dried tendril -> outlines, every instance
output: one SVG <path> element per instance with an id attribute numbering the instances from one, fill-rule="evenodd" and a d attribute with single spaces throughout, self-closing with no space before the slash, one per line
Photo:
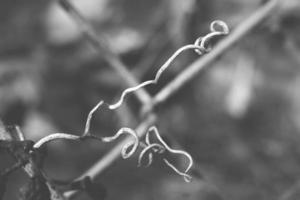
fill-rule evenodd
<path id="1" fill-rule="evenodd" d="M 37 141 L 33 146 L 34 149 L 38 149 L 44 145 L 54 140 L 62 139 L 69 140 L 81 140 L 85 138 L 91 138 L 105 142 L 111 142 L 119 138 L 121 135 L 128 134 L 133 137 L 133 141 L 128 142 L 122 147 L 121 154 L 124 159 L 131 157 L 136 151 L 139 145 L 143 146 L 143 149 L 140 153 L 138 159 L 138 166 L 142 166 L 142 161 L 147 154 L 147 163 L 143 166 L 147 167 L 151 165 L 153 161 L 153 153 L 161 154 L 167 151 L 169 153 L 182 155 L 186 157 L 188 161 L 188 165 L 183 173 L 165 158 L 163 158 L 164 163 L 178 174 L 182 176 L 186 182 L 191 182 L 191 176 L 187 174 L 193 165 L 193 160 L 190 154 L 184 151 L 172 149 L 161 137 L 156 127 L 154 126 L 149 128 L 145 137 L 145 143 L 139 141 L 137 133 L 130 128 L 124 127 L 120 129 L 114 136 L 99 138 L 90 133 L 90 126 L 93 115 L 102 105 L 106 105 L 111 110 L 117 109 L 123 104 L 125 97 L 129 94 L 134 92 L 139 89 L 152 84 L 157 84 L 164 71 L 165 71 L 180 54 L 187 50 L 193 49 L 197 54 L 202 55 L 210 51 L 211 49 L 209 41 L 217 37 L 229 34 L 229 29 L 225 22 L 217 20 L 210 23 L 210 33 L 202 37 L 197 38 L 194 44 L 188 44 L 178 49 L 159 69 L 156 74 L 154 79 L 143 82 L 136 86 L 128 88 L 123 91 L 119 100 L 113 104 L 108 104 L 101 100 L 98 104 L 91 109 L 87 117 L 84 131 L 81 136 L 65 133 L 53 133 Z M 160 143 L 151 143 L 150 138 L 150 134 L 152 131 Z"/>
<path id="2" fill-rule="evenodd" d="M 148 156 L 148 161 L 146 165 L 145 166 L 145 167 L 149 167 L 152 164 L 153 160 L 153 156 L 152 152 L 151 152 L 148 151 L 153 150 L 153 151 L 158 153 L 162 153 L 166 150 L 165 149 L 162 145 L 155 143 L 151 144 L 150 144 L 145 147 L 140 153 L 138 160 L 138 167 L 142 166 L 142 160 L 146 153 L 150 152 L 149 153 Z"/>
<path id="3" fill-rule="evenodd" d="M 57 140 L 63 139 L 66 140 L 79 140 L 88 137 L 92 137 L 96 139 L 98 139 L 90 135 L 90 123 L 94 113 L 104 102 L 102 101 L 100 101 L 89 113 L 87 117 L 86 123 L 85 127 L 84 132 L 81 136 L 65 133 L 53 133 L 44 137 L 35 143 L 33 147 L 34 149 L 38 149 L 44 145 L 52 141 Z"/>
<path id="4" fill-rule="evenodd" d="M 188 165 L 184 171 L 183 173 L 179 170 L 171 163 L 165 158 L 163 159 L 166 164 L 178 174 L 182 176 L 186 182 L 190 182 L 191 180 L 191 176 L 187 174 L 193 165 L 193 160 L 190 154 L 186 152 L 181 150 L 177 150 L 173 149 L 167 145 L 167 143 L 163 140 L 155 126 L 151 126 L 148 130 L 146 134 L 145 139 L 146 146 L 141 152 L 139 156 L 138 162 L 138 166 L 141 166 L 142 160 L 146 154 L 147 153 L 151 150 L 153 150 L 153 152 L 161 154 L 167 151 L 173 154 L 179 154 L 185 156 L 188 160 Z M 151 143 L 150 138 L 150 133 L 154 133 L 156 137 L 159 141 L 162 144 L 155 143 Z M 146 165 L 146 167 L 150 166 L 153 160 L 153 156 L 151 151 L 148 155 L 148 161 Z"/>
<path id="5" fill-rule="evenodd" d="M 226 35 L 229 33 L 229 29 L 226 23 L 220 20 L 216 20 L 211 23 L 210 28 L 211 32 L 204 36 L 205 37 L 200 37 L 196 40 L 194 44 L 190 44 L 182 47 L 177 50 L 159 69 L 156 74 L 154 79 L 150 80 L 148 80 L 136 86 L 125 89 L 122 93 L 120 98 L 116 103 L 109 105 L 110 110 L 111 109 L 115 109 L 121 106 L 124 100 L 127 95 L 138 90 L 139 89 L 152 84 L 157 84 L 157 83 L 160 78 L 162 74 L 172 63 L 181 53 L 185 51 L 190 49 L 194 49 L 197 54 L 201 55 L 208 52 L 212 49 L 206 46 L 209 41 L 213 38 L 220 37 L 218 36 Z M 217 30 L 218 25 L 221 29 L 222 30 Z"/>
<path id="6" fill-rule="evenodd" d="M 133 130 L 129 128 L 123 127 L 125 128 L 121 128 L 114 136 L 109 137 L 105 137 L 101 139 L 104 142 L 111 142 L 115 140 L 119 137 L 124 134 L 128 134 L 132 136 L 134 138 L 134 142 L 130 142 L 124 145 L 121 152 L 123 158 L 126 159 L 133 155 L 137 149 L 139 144 L 139 139 L 136 132 Z M 132 149 L 128 152 L 126 151 L 130 148 L 128 147 L 132 147 Z"/>

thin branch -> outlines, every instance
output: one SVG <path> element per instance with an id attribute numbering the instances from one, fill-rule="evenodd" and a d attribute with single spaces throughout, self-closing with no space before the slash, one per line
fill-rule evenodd
<path id="1" fill-rule="evenodd" d="M 120 152 L 124 146 L 131 142 L 132 138 L 131 137 L 127 137 L 127 138 L 123 140 L 117 144 L 105 155 L 86 171 L 79 176 L 76 180 L 79 180 L 87 176 L 91 178 L 92 180 L 94 179 L 106 169 L 121 156 Z M 146 133 L 149 127 L 153 125 L 156 121 L 156 117 L 153 115 L 149 115 L 135 130 L 139 138 L 143 137 Z M 64 195 L 69 199 L 70 199 L 75 196 L 78 192 L 69 192 Z"/>
<path id="2" fill-rule="evenodd" d="M 158 71 L 154 79 L 143 82 L 136 86 L 125 89 L 122 93 L 120 98 L 116 103 L 109 105 L 110 110 L 111 109 L 115 109 L 122 105 L 123 102 L 126 96 L 131 93 L 137 91 L 142 88 L 149 85 L 153 84 L 157 84 L 158 81 L 163 72 L 167 69 L 177 56 L 178 56 L 184 51 L 191 49 L 197 49 L 197 50 L 201 47 L 194 45 L 187 45 L 183 47 L 182 47 L 175 52 L 162 66 Z"/>
<path id="3" fill-rule="evenodd" d="M 90 25 L 89 23 L 71 3 L 67 0 L 58 0 L 61 6 L 74 20 L 77 24 L 81 31 L 83 35 L 93 46 L 100 54 L 115 70 L 124 80 L 129 87 L 132 87 L 138 84 L 138 80 L 129 72 L 127 67 L 115 53 L 111 49 L 108 45 L 105 40 L 105 36 L 102 35 L 98 37 L 94 29 Z M 136 91 L 135 94 L 142 104 L 146 104 L 151 100 L 151 96 L 148 94 L 146 90 L 142 89 L 143 90 Z"/>
<path id="4" fill-rule="evenodd" d="M 156 74 L 154 78 L 155 79 L 148 80 L 141 83 L 140 84 L 133 87 L 128 88 L 123 91 L 119 100 L 119 101 L 114 104 L 109 105 L 110 110 L 111 109 L 115 109 L 121 106 L 126 96 L 127 95 L 144 87 L 149 85 L 156 84 L 159 80 L 163 73 L 172 63 L 180 54 L 187 50 L 192 49 L 197 53 L 201 55 L 210 51 L 209 45 L 209 41 L 214 38 L 219 36 L 226 35 L 229 33 L 229 28 L 228 28 L 226 23 L 222 21 L 218 20 L 212 22 L 210 26 L 210 31 L 212 31 L 203 37 L 200 37 L 196 40 L 194 44 L 192 44 L 186 45 L 178 49 L 159 69 Z M 216 25 L 222 28 L 220 31 L 216 29 Z"/>
<path id="5" fill-rule="evenodd" d="M 79 179 L 83 177 L 88 176 L 92 178 L 93 180 L 98 175 L 101 173 L 108 167 L 118 158 L 120 158 L 120 152 L 124 145 L 129 144 L 132 140 L 131 136 L 126 138 L 120 142 L 115 146 L 103 157 L 95 164 L 89 169 L 81 175 Z M 154 124 L 155 120 L 155 116 L 151 115 L 148 116 L 135 130 L 139 138 L 143 137 L 146 133 L 148 128 Z"/>
<path id="6" fill-rule="evenodd" d="M 232 32 L 228 37 L 223 40 L 208 54 L 199 59 L 194 62 L 186 69 L 172 81 L 168 84 L 157 94 L 153 98 L 153 100 L 150 105 L 143 108 L 144 112 L 146 113 L 150 111 L 157 105 L 165 101 L 178 90 L 194 78 L 198 74 L 202 71 L 218 57 L 238 41 L 240 40 L 267 17 L 272 14 L 272 13 L 279 4 L 279 0 L 270 0 L 244 21 L 234 30 Z"/>
<path id="7" fill-rule="evenodd" d="M 185 84 L 193 78 L 209 64 L 215 60 L 219 56 L 249 32 L 258 24 L 269 15 L 270 15 L 277 5 L 279 1 L 277 0 L 271 0 L 260 8 L 252 15 L 245 21 L 240 25 L 226 38 L 221 42 L 208 54 L 199 59 L 192 64 L 181 74 L 171 82 L 155 96 L 152 103 L 146 109 L 150 111 L 158 104 L 164 101 L 170 97 L 174 93 L 178 90 Z M 86 176 L 90 176 L 93 180 L 94 179 L 113 163 L 117 159 L 121 156 L 119 153 L 123 146 L 129 142 L 129 137 L 119 143 L 102 158 L 95 164 L 78 178 L 79 179 Z M 141 137 L 145 135 L 149 126 L 153 125 L 155 118 L 152 114 L 147 116 L 143 123 L 136 129 L 139 137 Z M 76 192 L 70 193 L 66 195 L 71 198 Z"/>
<path id="8" fill-rule="evenodd" d="M 219 56 L 248 33 L 257 25 L 261 22 L 269 15 L 270 15 L 277 5 L 280 0 L 271 0 L 260 8 L 252 15 L 240 25 L 225 39 L 216 46 L 210 53 L 199 59 L 192 64 L 185 70 L 176 78 L 161 90 L 154 98 L 150 105 L 148 105 L 148 111 L 151 111 L 153 107 L 162 102 L 166 100 L 173 94 L 178 90 L 185 84 L 193 78 L 209 64 L 215 60 Z M 103 157 L 94 165 L 80 176 L 79 179 L 86 176 L 90 176 L 93 180 L 94 179 L 113 163 L 117 159 L 120 157 L 119 153 L 123 146 L 129 143 L 131 138 L 127 138 L 120 142 Z M 149 126 L 153 125 L 155 121 L 155 117 L 152 115 L 148 115 L 144 121 L 136 130 L 140 138 L 145 135 Z M 89 31 L 83 31 L 88 39 L 92 38 L 92 43 L 97 47 L 101 49 L 102 47 L 101 43 L 94 39 L 94 35 L 90 35 Z M 109 59 L 111 63 L 119 65 L 119 59 L 116 60 L 114 56 L 112 60 L 109 53 L 104 55 Z M 137 85 L 135 81 L 130 81 L 132 87 Z M 75 193 L 68 193 L 67 197 L 72 197 Z M 60 2 L 66 2 L 66 0 L 60 0 Z"/>

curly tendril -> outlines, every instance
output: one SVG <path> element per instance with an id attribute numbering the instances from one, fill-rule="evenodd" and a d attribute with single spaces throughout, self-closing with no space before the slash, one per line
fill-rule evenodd
<path id="1" fill-rule="evenodd" d="M 124 134 L 128 134 L 132 136 L 134 138 L 134 142 L 130 142 L 124 145 L 121 152 L 123 158 L 126 159 L 133 155 L 137 149 L 139 144 L 139 139 L 136 132 L 133 130 L 129 128 L 123 127 L 125 128 L 121 128 L 114 136 L 108 137 L 103 137 L 101 140 L 104 142 L 111 142 L 115 140 L 119 137 Z M 131 146 L 132 148 L 128 153 L 127 151 Z"/>
<path id="2" fill-rule="evenodd" d="M 164 163 L 178 174 L 183 177 L 186 182 L 190 182 L 192 177 L 187 174 L 193 165 L 193 160 L 190 154 L 182 150 L 173 149 L 167 145 L 167 143 L 163 140 L 155 126 L 150 127 L 147 132 L 145 138 L 145 143 L 139 141 L 139 138 L 136 132 L 130 128 L 124 127 L 120 129 L 115 135 L 101 138 L 91 134 L 90 129 L 91 121 L 95 112 L 102 106 L 105 105 L 111 110 L 119 108 L 123 103 L 126 96 L 138 90 L 139 89 L 152 84 L 157 84 L 160 78 L 164 72 L 182 52 L 189 50 L 194 50 L 197 54 L 202 55 L 210 51 L 211 50 L 210 41 L 215 38 L 229 34 L 229 29 L 226 23 L 217 19 L 210 24 L 210 33 L 209 33 L 202 37 L 197 38 L 194 44 L 189 44 L 182 47 L 175 51 L 171 57 L 160 67 L 155 76 L 154 79 L 143 82 L 136 86 L 125 89 L 122 93 L 121 96 L 117 102 L 113 104 L 108 104 L 103 101 L 102 100 L 91 109 L 87 117 L 83 134 L 81 136 L 65 133 L 53 133 L 37 141 L 33 146 L 34 149 L 39 149 L 44 145 L 52 141 L 61 139 L 78 141 L 87 138 L 95 139 L 106 143 L 115 141 L 117 139 L 122 135 L 126 134 L 132 136 L 133 140 L 124 145 L 121 150 L 121 154 L 124 159 L 131 157 L 136 151 L 140 143 L 143 148 L 138 157 L 138 166 L 142 166 L 142 161 L 147 158 L 144 166 L 147 167 L 151 165 L 153 161 L 153 153 L 162 154 L 166 152 L 183 156 L 188 160 L 188 164 L 184 171 L 181 171 L 165 158 L 163 158 Z M 150 134 L 153 133 L 159 143 L 153 142 L 150 141 Z"/>
<path id="3" fill-rule="evenodd" d="M 197 49 L 194 51 L 200 55 L 207 53 L 211 51 L 211 47 L 207 46 L 209 45 L 209 41 L 211 41 L 211 39 L 216 38 L 216 37 L 229 34 L 229 29 L 226 23 L 220 20 L 214 20 L 210 25 L 210 30 L 211 32 L 206 35 L 207 36 L 197 38 L 195 42 L 194 41 L 194 45 L 199 46 L 201 50 Z M 218 31 L 218 26 L 221 29 L 219 30 Z"/>
<path id="4" fill-rule="evenodd" d="M 193 165 L 193 160 L 190 154 L 186 152 L 181 150 L 177 150 L 173 149 L 167 145 L 167 143 L 163 140 L 155 126 L 151 126 L 148 130 L 146 134 L 145 139 L 146 146 L 141 152 L 139 156 L 138 162 L 138 166 L 141 166 L 142 161 L 144 157 L 148 152 L 149 152 L 148 156 L 148 161 L 146 165 L 146 167 L 150 166 L 153 160 L 153 157 L 152 152 L 148 151 L 153 150 L 153 152 L 161 154 L 167 151 L 173 154 L 177 154 L 185 156 L 188 160 L 188 165 L 184 171 L 185 172 L 182 172 L 178 169 L 171 163 L 165 158 L 163 159 L 166 164 L 178 174 L 182 176 L 186 182 L 190 182 L 191 180 L 191 176 L 187 174 Z M 155 143 L 151 143 L 150 138 L 150 133 L 154 133 L 157 139 L 161 144 Z"/>
<path id="5" fill-rule="evenodd" d="M 60 139 L 69 140 L 78 140 L 89 137 L 100 140 L 97 137 L 93 136 L 90 135 L 90 123 L 94 113 L 104 102 L 102 101 L 100 101 L 97 105 L 92 108 L 87 117 L 86 123 L 85 127 L 84 132 L 81 136 L 65 133 L 53 133 L 49 135 L 46 136 L 35 143 L 33 147 L 34 149 L 38 149 L 44 145 L 52 141 L 57 140 L 62 140 Z"/>
<path id="6" fill-rule="evenodd" d="M 229 29 L 226 23 L 222 21 L 218 20 L 212 22 L 210 26 L 210 31 L 212 31 L 203 37 L 200 37 L 196 40 L 194 44 L 190 44 L 182 47 L 177 50 L 159 69 L 156 74 L 154 79 L 146 81 L 136 86 L 125 89 L 122 93 L 120 98 L 116 103 L 109 105 L 110 110 L 111 109 L 115 109 L 121 106 L 126 96 L 131 93 L 138 90 L 139 89 L 152 84 L 157 84 L 157 83 L 160 78 L 162 74 L 172 63 L 179 55 L 185 51 L 190 49 L 194 49 L 197 54 L 201 55 L 210 51 L 210 49 L 205 45 L 208 45 L 210 40 L 213 38 L 228 34 L 229 33 Z M 221 30 L 218 30 L 218 25 Z"/>
<path id="7" fill-rule="evenodd" d="M 166 159 L 163 159 L 166 164 L 175 171 L 175 172 L 181 176 L 183 176 L 184 180 L 187 182 L 191 182 L 192 178 L 191 176 L 186 173 L 188 172 L 184 172 L 184 173 L 180 171 L 172 164 Z"/>
<path id="8" fill-rule="evenodd" d="M 102 100 L 95 106 L 94 106 L 89 113 L 87 118 L 85 127 L 84 132 L 82 136 L 82 137 L 86 136 L 90 134 L 90 123 L 92 119 L 93 115 L 100 107 L 101 106 L 103 105 L 104 101 Z"/>
<path id="9" fill-rule="evenodd" d="M 34 149 L 38 149 L 44 145 L 52 141 L 57 140 L 63 139 L 68 140 L 79 140 L 80 138 L 80 136 L 64 133 L 54 133 L 52 134 L 51 134 L 41 139 L 37 142 L 35 143 L 33 147 Z"/>
<path id="10" fill-rule="evenodd" d="M 142 160 L 144 157 L 146 153 L 150 152 L 149 153 L 148 156 L 148 161 L 145 166 L 145 167 L 149 167 L 152 164 L 153 160 L 153 156 L 152 152 L 151 152 L 148 151 L 153 150 L 153 151 L 158 153 L 162 153 L 166 150 L 165 149 L 162 145 L 155 143 L 154 144 L 150 144 L 143 149 L 140 154 L 138 160 L 138 167 L 142 166 Z"/>

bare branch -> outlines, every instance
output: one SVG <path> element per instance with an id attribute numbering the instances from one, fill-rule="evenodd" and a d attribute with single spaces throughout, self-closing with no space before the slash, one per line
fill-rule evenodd
<path id="1" fill-rule="evenodd" d="M 120 151 L 124 145 L 125 145 L 132 140 L 131 138 L 127 137 L 127 138 L 118 143 L 115 147 L 111 149 L 111 150 L 89 169 L 80 176 L 80 178 L 87 176 L 91 177 L 93 179 L 102 172 L 113 163 L 116 159 L 120 157 Z M 155 116 L 151 115 L 148 116 L 135 130 L 139 138 L 145 135 L 147 131 L 148 127 L 149 127 L 156 121 Z"/>
<path id="2" fill-rule="evenodd" d="M 172 81 L 163 88 L 159 93 L 154 96 L 151 104 L 147 108 L 147 106 L 143 109 L 146 113 L 153 109 L 156 105 L 160 103 L 165 101 L 178 90 L 190 81 L 210 64 L 219 56 L 224 53 L 228 49 L 247 34 L 255 27 L 264 20 L 267 16 L 271 15 L 273 10 L 278 6 L 280 0 L 270 0 L 244 21 L 238 26 L 232 32 L 228 37 L 224 39 L 208 54 L 199 59 L 194 62 Z"/>
<path id="3" fill-rule="evenodd" d="M 200 55 L 201 55 L 211 50 L 206 46 L 211 39 L 217 37 L 217 36 L 226 35 L 229 33 L 229 29 L 226 24 L 225 22 L 218 20 L 212 22 L 210 28 L 211 32 L 206 35 L 203 37 L 199 37 L 195 42 L 195 44 L 191 44 L 184 46 L 180 48 L 162 65 L 157 72 L 154 79 L 142 82 L 142 83 L 138 85 L 124 90 L 118 102 L 109 106 L 110 109 L 115 109 L 122 105 L 123 102 L 126 96 L 127 95 L 144 87 L 148 85 L 155 84 L 159 81 L 160 78 L 163 73 L 172 63 L 180 54 L 187 50 L 191 49 L 196 50 L 194 51 Z M 217 30 L 216 26 L 219 26 L 223 29 L 220 31 Z"/>
<path id="4" fill-rule="evenodd" d="M 114 162 L 119 158 L 120 158 L 120 152 L 123 147 L 127 144 L 131 142 L 133 140 L 129 137 L 128 137 L 120 142 L 115 146 L 105 155 L 86 171 L 75 180 L 79 180 L 84 177 L 88 176 L 92 179 L 94 179 L 100 174 Z M 139 138 L 143 137 L 146 133 L 149 127 L 153 125 L 155 123 L 156 117 L 153 115 L 149 115 L 135 130 Z M 65 193 L 66 197 L 70 198 L 77 194 L 77 192 L 68 192 L 70 193 Z"/>
<path id="5" fill-rule="evenodd" d="M 221 42 L 208 54 L 199 59 L 192 64 L 181 74 L 171 82 L 155 96 L 151 104 L 147 105 L 148 106 L 145 110 L 149 112 L 158 104 L 166 100 L 174 93 L 178 90 L 185 84 L 197 75 L 201 71 L 203 70 L 205 66 L 211 63 L 219 56 L 248 33 L 258 24 L 264 20 L 267 16 L 271 14 L 278 4 L 279 0 L 271 0 L 260 8 L 240 25 L 226 38 Z M 119 156 L 119 152 L 122 148 L 124 144 L 128 143 L 129 139 L 125 139 L 119 143 L 93 166 L 85 172 L 78 178 L 81 178 L 87 176 L 94 178 L 100 174 L 114 162 Z M 149 114 L 146 118 L 144 122 L 136 129 L 139 137 L 141 137 L 146 134 L 146 129 L 156 121 L 152 114 Z M 74 193 L 68 195 L 70 198 Z M 173 166 L 169 165 L 171 168 Z"/>

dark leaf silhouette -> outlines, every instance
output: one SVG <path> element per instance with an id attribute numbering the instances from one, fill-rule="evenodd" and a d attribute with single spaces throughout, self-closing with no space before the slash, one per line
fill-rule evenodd
<path id="1" fill-rule="evenodd" d="M 51 200 L 51 194 L 48 187 L 43 179 L 39 177 L 33 177 L 33 179 L 32 177 L 26 186 L 24 186 L 21 190 L 21 200 Z"/>

